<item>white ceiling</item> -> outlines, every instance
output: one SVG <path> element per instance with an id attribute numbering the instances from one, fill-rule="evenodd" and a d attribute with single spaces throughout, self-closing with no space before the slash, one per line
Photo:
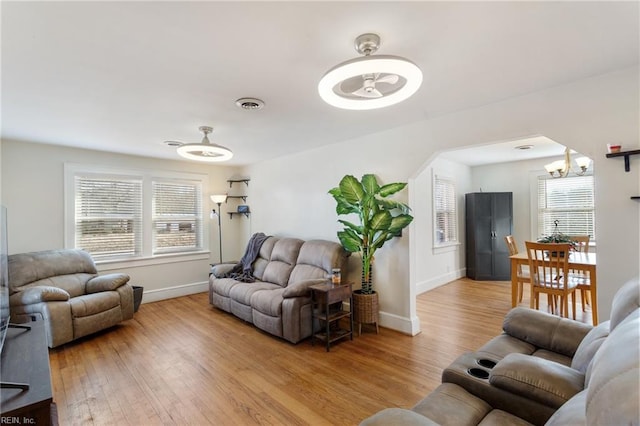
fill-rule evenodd
<path id="1" fill-rule="evenodd" d="M 151 157 L 179 159 L 174 149 L 162 143 L 166 140 L 200 142 L 199 125 L 215 127 L 210 140 L 234 150 L 233 165 L 248 164 L 475 107 L 639 64 L 639 2 L 129 2 L 1 2 L 2 138 L 91 148 Z M 329 107 L 317 95 L 317 83 L 325 72 L 338 63 L 358 56 L 353 47 L 354 38 L 363 32 L 377 32 L 383 40 L 379 53 L 405 56 L 423 69 L 424 81 L 418 93 L 403 103 L 380 110 L 348 111 Z M 267 104 L 262 111 L 243 111 L 234 106 L 235 99 L 247 96 L 260 98 Z"/>

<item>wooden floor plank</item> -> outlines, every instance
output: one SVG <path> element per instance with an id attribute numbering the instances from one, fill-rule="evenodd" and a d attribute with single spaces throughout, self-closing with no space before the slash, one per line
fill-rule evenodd
<path id="1" fill-rule="evenodd" d="M 417 309 L 422 332 L 414 338 L 382 327 L 378 335 L 370 327 L 360 336 L 337 343 L 328 354 L 322 345 L 311 346 L 308 340 L 295 345 L 274 337 L 233 316 L 211 307 L 205 293 L 143 305 L 133 319 L 118 326 L 50 351 L 54 395 L 60 425 L 312 425 L 357 424 L 364 418 L 386 407 L 411 407 L 440 383 L 442 370 L 463 352 L 474 350 L 501 331 L 502 319 L 510 308 L 510 284 L 506 282 L 483 282 L 461 279 L 418 296 Z M 578 320 L 590 323 L 590 312 L 578 312 Z M 521 305 L 529 306 L 526 295 Z"/>

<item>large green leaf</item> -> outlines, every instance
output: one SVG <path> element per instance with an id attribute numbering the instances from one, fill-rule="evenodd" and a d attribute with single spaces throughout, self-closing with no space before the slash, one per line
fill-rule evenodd
<path id="1" fill-rule="evenodd" d="M 360 210 L 358 207 L 347 202 L 343 199 L 338 199 L 340 200 L 335 200 L 337 201 L 336 208 L 336 213 L 339 215 L 344 215 L 352 213 L 359 214 Z"/>
<path id="2" fill-rule="evenodd" d="M 386 197 L 393 194 L 398 192 L 405 188 L 407 184 L 398 182 L 399 183 L 392 183 L 384 185 L 380 188 L 379 195 L 382 197 Z"/>
<path id="3" fill-rule="evenodd" d="M 396 234 L 411 223 L 413 219 L 412 215 L 407 215 L 403 214 L 392 218 L 391 223 L 389 227 L 389 232 L 392 234 Z"/>
<path id="4" fill-rule="evenodd" d="M 362 226 L 359 226 L 352 223 L 348 221 L 344 220 L 339 220 L 337 221 L 341 223 L 344 225 L 360 235 L 362 235 L 363 230 Z"/>
<path id="5" fill-rule="evenodd" d="M 392 223 L 392 218 L 391 214 L 387 211 L 382 211 L 375 214 L 370 221 L 369 226 L 372 230 L 379 231 L 384 231 L 388 230 Z"/>
<path id="6" fill-rule="evenodd" d="M 337 235 L 343 247 L 349 252 L 356 252 L 360 251 L 362 241 L 356 236 L 355 236 L 353 232 L 349 230 L 342 231 L 338 231 Z"/>
<path id="7" fill-rule="evenodd" d="M 362 178 L 362 185 L 366 194 L 372 196 L 378 192 L 380 187 L 374 174 L 365 174 Z"/>
<path id="8" fill-rule="evenodd" d="M 343 197 L 348 203 L 352 204 L 356 204 L 360 203 L 363 199 L 365 195 L 364 190 L 361 184 L 354 176 L 350 175 L 345 175 L 339 184 L 339 188 Z"/>

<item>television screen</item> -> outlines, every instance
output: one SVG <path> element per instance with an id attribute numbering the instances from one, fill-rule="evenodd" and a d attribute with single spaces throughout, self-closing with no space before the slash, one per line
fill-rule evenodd
<path id="1" fill-rule="evenodd" d="M 9 323 L 10 312 L 8 278 L 8 260 L 7 229 L 6 208 L 2 205 L 0 208 L 0 351 L 1 353 Z"/>

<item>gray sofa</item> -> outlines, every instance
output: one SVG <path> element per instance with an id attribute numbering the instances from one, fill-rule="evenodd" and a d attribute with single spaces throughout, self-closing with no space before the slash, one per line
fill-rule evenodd
<path id="1" fill-rule="evenodd" d="M 26 322 L 32 320 L 44 320 L 48 346 L 52 348 L 115 325 L 134 316 L 133 288 L 128 284 L 129 276 L 121 273 L 98 275 L 95 263 L 87 251 L 68 249 L 62 249 L 9 255 L 8 262 L 11 318 L 12 322 Z"/>
<path id="2" fill-rule="evenodd" d="M 443 372 L 443 383 L 410 410 L 398 408 L 386 409 L 364 420 L 360 425 L 543 425 L 640 425 L 640 295 L 640 285 L 637 279 L 626 283 L 617 293 L 613 302 L 610 321 L 593 327 L 528 309 L 514 308 L 504 320 L 504 333 L 486 344 L 479 351 L 462 355 Z"/>
<path id="3" fill-rule="evenodd" d="M 224 276 L 233 268 L 233 264 L 216 264 L 212 269 L 209 281 L 209 300 L 211 305 L 234 315 L 271 334 L 295 343 L 311 335 L 311 312 L 310 285 L 326 282 L 328 276 L 335 267 L 341 269 L 342 279 L 346 280 L 346 260 L 348 255 L 341 245 L 335 242 L 320 240 L 305 241 L 294 238 L 279 238 L 271 236 L 262 243 L 257 257 L 252 264 L 252 272 L 256 282 L 243 282 Z"/>

